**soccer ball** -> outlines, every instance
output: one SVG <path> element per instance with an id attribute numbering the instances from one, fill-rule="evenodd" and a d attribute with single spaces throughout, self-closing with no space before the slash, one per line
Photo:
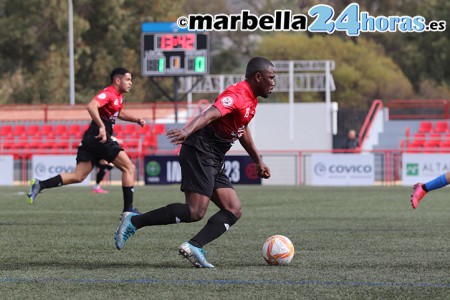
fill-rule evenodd
<path id="1" fill-rule="evenodd" d="M 262 254 L 265 261 L 270 265 L 286 265 L 290 263 L 293 258 L 295 252 L 294 247 L 291 241 L 287 237 L 280 235 L 275 235 L 266 239 L 263 245 Z"/>

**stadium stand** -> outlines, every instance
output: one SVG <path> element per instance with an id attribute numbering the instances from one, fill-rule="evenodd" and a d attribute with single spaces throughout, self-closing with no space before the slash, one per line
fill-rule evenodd
<path id="1" fill-rule="evenodd" d="M 0 123 L 0 154 L 13 154 L 15 159 L 25 158 L 29 158 L 34 154 L 75 154 L 83 134 L 90 124 L 83 123 L 59 124 L 58 123 L 52 124 L 35 123 L 29 124 L 17 124 L 13 125 Z M 158 139 L 152 125 L 147 124 L 143 127 L 129 123 L 118 123 L 114 129 L 117 137 L 123 142 L 122 146 L 129 152 L 131 157 L 138 157 L 143 154 L 154 153 L 158 147 Z M 166 132 L 160 129 L 165 129 L 165 126 L 157 126 L 161 136 Z"/>
<path id="2" fill-rule="evenodd" d="M 9 113 L 0 115 L 0 154 L 12 154 L 15 159 L 30 159 L 33 154 L 75 154 L 83 134 L 88 127 L 91 120 L 89 115 L 86 111 L 85 105 L 76 105 L 72 106 L 66 105 L 5 105 L 3 110 Z M 174 114 L 174 103 L 161 102 L 163 103 L 133 103 L 127 104 L 127 110 L 134 114 L 144 115 L 148 116 L 147 123 L 143 128 L 135 124 L 119 120 L 113 129 L 117 138 L 123 142 L 122 146 L 126 149 L 130 156 L 134 158 L 140 158 L 148 154 L 153 154 L 159 150 L 158 140 L 164 141 L 163 151 L 174 148 L 165 138 L 166 126 L 161 120 L 170 121 Z M 209 102 L 205 100 L 200 100 L 191 111 L 200 112 L 207 108 L 204 104 Z M 186 115 L 187 102 L 176 104 L 181 115 Z M 182 127 L 186 123 L 179 119 L 181 123 L 171 126 Z M 21 163 L 27 165 L 26 161 Z"/>

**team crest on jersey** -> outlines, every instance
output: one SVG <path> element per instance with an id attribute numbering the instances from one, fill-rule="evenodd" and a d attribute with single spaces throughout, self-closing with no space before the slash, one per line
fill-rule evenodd
<path id="1" fill-rule="evenodd" d="M 106 94 L 104 93 L 102 93 L 98 95 L 98 97 L 99 99 L 104 100 L 106 98 Z"/>
<path id="2" fill-rule="evenodd" d="M 119 103 L 118 104 L 119 100 L 117 98 L 114 102 L 114 106 L 115 104 L 117 106 Z"/>
<path id="3" fill-rule="evenodd" d="M 228 107 L 232 105 L 233 101 L 233 99 L 231 97 L 227 96 L 228 97 L 223 97 L 221 100 L 221 102 L 224 107 Z"/>

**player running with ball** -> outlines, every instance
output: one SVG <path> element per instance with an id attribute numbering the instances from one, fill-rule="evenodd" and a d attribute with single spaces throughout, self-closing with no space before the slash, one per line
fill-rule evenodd
<path id="1" fill-rule="evenodd" d="M 256 164 L 258 175 L 262 178 L 270 178 L 270 171 L 267 165 L 263 162 L 253 141 L 250 131 L 247 126 L 254 116 L 259 96 L 267 98 L 274 88 L 275 82 L 275 74 L 274 65 L 267 59 L 260 57 L 255 57 L 249 61 L 246 69 L 245 80 L 230 86 L 216 98 L 214 104 L 203 113 L 195 118 L 182 129 L 169 130 L 166 135 L 174 145 L 182 144 L 179 157 L 182 176 L 181 190 L 185 195 L 185 203 L 174 203 L 148 212 L 141 215 L 130 212 L 124 214 L 120 224 L 116 231 L 115 238 L 117 249 L 121 250 L 124 246 L 125 241 L 139 229 L 148 226 L 195 222 L 201 220 L 205 214 L 210 201 L 217 205 L 220 210 L 209 219 L 203 229 L 188 241 L 181 244 L 179 248 L 179 253 L 189 260 L 195 267 L 210 268 L 215 267 L 205 259 L 203 247 L 223 234 L 241 217 L 242 212 L 241 203 L 229 179 L 223 172 L 224 157 L 232 145 L 237 139 Z"/>

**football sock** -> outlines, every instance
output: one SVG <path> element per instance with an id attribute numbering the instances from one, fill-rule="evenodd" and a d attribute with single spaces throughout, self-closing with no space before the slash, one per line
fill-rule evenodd
<path id="1" fill-rule="evenodd" d="M 109 165 L 102 165 L 98 167 L 98 171 L 96 177 L 96 184 L 98 185 L 103 179 L 106 173 L 106 170 L 110 170 Z"/>
<path id="2" fill-rule="evenodd" d="M 179 222 L 188 223 L 191 221 L 190 214 L 190 210 L 187 204 L 178 203 L 174 203 L 148 212 L 140 215 L 133 216 L 131 219 L 132 224 L 138 229 L 142 227 L 156 225 L 163 225 L 181 223 Z"/>
<path id="3" fill-rule="evenodd" d="M 216 239 L 224 233 L 233 225 L 237 222 L 237 218 L 234 214 L 227 210 L 220 210 L 209 219 L 207 223 L 199 233 L 190 240 L 188 242 L 193 246 L 201 248 L 208 243 Z"/>
<path id="4" fill-rule="evenodd" d="M 422 186 L 423 190 L 427 192 L 430 191 L 441 188 L 447 185 L 448 184 L 445 173 L 440 176 L 426 183 Z"/>
<path id="5" fill-rule="evenodd" d="M 131 210 L 133 207 L 133 202 L 134 186 L 130 186 L 132 187 L 122 187 L 123 193 L 124 204 L 124 208 L 123 211 L 131 211 Z"/>
<path id="6" fill-rule="evenodd" d="M 43 181 L 40 181 L 40 189 L 42 190 L 48 188 L 58 187 L 63 185 L 62 178 L 60 175 L 57 175 L 53 177 Z"/>

